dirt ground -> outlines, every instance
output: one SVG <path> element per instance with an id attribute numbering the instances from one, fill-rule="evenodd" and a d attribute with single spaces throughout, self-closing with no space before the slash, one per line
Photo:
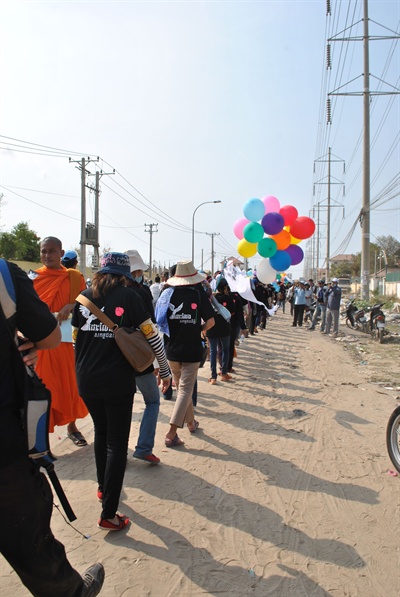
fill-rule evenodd
<path id="1" fill-rule="evenodd" d="M 131 458 L 143 408 L 142 396 L 136 395 L 129 455 L 120 508 L 133 521 L 126 532 L 106 534 L 96 527 L 101 505 L 97 504 L 93 446 L 77 449 L 65 436 L 65 429 L 58 429 L 52 441 L 57 457 L 56 469 L 79 520 L 69 527 L 55 508 L 52 525 L 55 535 L 64 543 L 71 563 L 81 572 L 94 561 L 103 561 L 107 572 L 102 597 L 162 597 L 185 596 L 244 597 L 398 597 L 400 582 L 400 477 L 391 476 L 392 466 L 386 452 L 385 435 L 386 423 L 400 396 L 400 347 L 395 336 L 381 345 L 360 333 L 347 330 L 336 340 L 302 328 L 292 328 L 289 314 L 278 313 L 263 330 L 240 345 L 233 382 L 211 386 L 207 383 L 208 363 L 199 373 L 199 396 L 196 414 L 201 427 L 193 436 L 185 429 L 179 432 L 186 445 L 170 450 L 162 444 L 173 403 L 162 400 L 155 451 L 163 462 L 155 468 Z M 1 559 L 1 595 L 22 597 L 29 595 L 9 566 Z M 89 416 L 80 426 L 89 440 L 93 442 L 92 425 Z"/>

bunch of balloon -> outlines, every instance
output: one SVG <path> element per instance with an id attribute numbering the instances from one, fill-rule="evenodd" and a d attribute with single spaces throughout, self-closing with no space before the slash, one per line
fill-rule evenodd
<path id="1" fill-rule="evenodd" d="M 268 284 L 273 282 L 277 279 L 277 272 L 284 272 L 291 266 L 298 265 L 304 258 L 303 250 L 298 246 L 301 241 L 312 236 L 315 230 L 315 223 L 311 218 L 298 215 L 298 210 L 292 205 L 281 206 L 279 201 L 275 196 L 269 195 L 262 199 L 254 198 L 247 201 L 243 208 L 243 217 L 236 221 L 234 225 L 234 234 L 239 240 L 237 247 L 238 253 L 245 258 L 253 257 L 258 253 L 262 258 L 257 267 L 257 276 L 261 282 Z"/>

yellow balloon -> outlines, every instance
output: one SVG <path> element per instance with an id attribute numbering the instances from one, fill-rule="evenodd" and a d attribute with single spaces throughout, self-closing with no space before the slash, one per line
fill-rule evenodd
<path id="1" fill-rule="evenodd" d="M 291 234 L 291 244 L 296 244 L 296 245 L 300 243 L 302 239 L 298 239 L 294 237 Z"/>
<path id="2" fill-rule="evenodd" d="M 238 253 L 244 258 L 248 258 L 253 257 L 257 252 L 258 243 L 249 243 L 247 240 L 243 239 L 241 240 L 240 240 L 237 246 Z"/>

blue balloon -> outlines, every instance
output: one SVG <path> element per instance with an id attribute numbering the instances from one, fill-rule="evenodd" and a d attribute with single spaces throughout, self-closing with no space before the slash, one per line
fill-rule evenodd
<path id="1" fill-rule="evenodd" d="M 244 206 L 243 211 L 245 218 L 252 222 L 256 222 L 262 219 L 265 213 L 265 205 L 260 199 L 256 198 L 251 198 L 253 199 L 248 200 Z"/>
<path id="2" fill-rule="evenodd" d="M 292 262 L 290 256 L 287 252 L 282 250 L 278 250 L 270 259 L 270 264 L 272 268 L 279 272 L 285 271 L 290 267 Z"/>

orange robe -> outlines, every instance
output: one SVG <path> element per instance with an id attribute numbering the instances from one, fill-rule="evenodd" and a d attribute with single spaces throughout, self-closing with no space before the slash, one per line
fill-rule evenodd
<path id="1" fill-rule="evenodd" d="M 78 392 L 76 377 L 74 349 L 72 343 L 62 342 L 59 347 L 49 350 L 38 351 L 38 360 L 36 368 L 37 373 L 51 392 L 52 397 L 49 427 L 50 432 L 54 432 L 54 425 L 63 426 L 77 419 L 86 417 L 88 411 Z M 51 312 L 55 313 L 61 310 L 65 305 L 74 301 L 79 292 L 86 288 L 85 280 L 80 272 L 63 268 L 55 270 L 44 266 L 36 270 L 37 277 L 33 281 L 35 289 L 42 300 L 48 305 Z M 70 270 L 74 274 L 69 274 Z"/>

